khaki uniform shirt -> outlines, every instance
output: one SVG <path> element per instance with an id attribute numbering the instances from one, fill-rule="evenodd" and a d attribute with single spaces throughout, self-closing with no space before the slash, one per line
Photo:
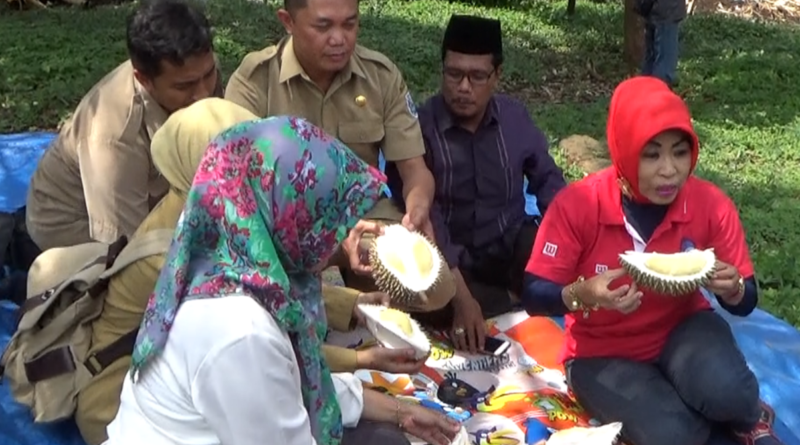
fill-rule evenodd
<path id="1" fill-rule="evenodd" d="M 378 166 L 379 151 L 382 150 L 387 161 L 400 161 L 424 155 L 425 149 L 414 103 L 398 67 L 381 53 L 357 45 L 348 65 L 337 77 L 327 92 L 322 92 L 309 78 L 295 57 L 291 36 L 275 45 L 247 55 L 227 84 L 225 98 L 241 105 L 260 117 L 287 115 L 303 117 L 342 141 L 367 163 Z"/>
<path id="2" fill-rule="evenodd" d="M 149 147 L 153 135 L 169 116 L 144 90 L 135 80 L 131 63 L 127 61 L 102 79 L 85 95 L 72 116 L 62 128 L 57 138 L 41 159 L 32 180 L 27 201 L 27 227 L 34 242 L 42 249 L 72 245 L 90 241 L 113 242 L 121 235 L 131 235 L 157 201 L 167 192 L 168 184 L 159 174 L 152 164 Z"/>
<path id="3" fill-rule="evenodd" d="M 400 161 L 424 155 L 425 149 L 415 104 L 398 67 L 383 54 L 357 45 L 348 65 L 334 80 L 327 92 L 323 92 L 310 79 L 300 64 L 295 54 L 291 37 L 286 37 L 276 45 L 248 54 L 229 80 L 224 97 L 261 117 L 288 115 L 303 117 L 342 141 L 363 160 L 376 168 L 381 150 L 387 162 Z M 429 293 L 429 303 L 423 310 L 436 310 L 446 305 L 455 293 L 453 276 L 445 268 L 437 285 Z M 385 222 L 401 222 L 403 215 L 390 199 L 382 199 L 364 218 Z M 356 276 L 343 269 L 349 286 L 364 291 L 375 290 L 372 278 Z"/>
<path id="4" fill-rule="evenodd" d="M 168 184 L 153 166 L 150 153 L 150 140 L 169 116 L 135 79 L 132 64 L 127 60 L 103 78 L 86 94 L 49 149 L 45 152 L 33 176 L 27 199 L 27 228 L 34 242 L 42 249 L 67 246 L 92 241 L 111 243 L 123 235 L 130 237 L 152 208 L 167 192 Z M 222 97 L 222 86 L 220 82 L 215 95 Z"/>

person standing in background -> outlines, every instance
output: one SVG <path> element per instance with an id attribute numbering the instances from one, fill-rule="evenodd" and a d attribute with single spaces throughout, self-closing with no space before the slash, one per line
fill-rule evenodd
<path id="1" fill-rule="evenodd" d="M 637 0 L 637 13 L 645 20 L 645 53 L 642 68 L 642 74 L 657 77 L 673 88 L 676 81 L 676 74 L 679 56 L 679 35 L 680 23 L 687 17 L 686 4 L 684 0 Z"/>

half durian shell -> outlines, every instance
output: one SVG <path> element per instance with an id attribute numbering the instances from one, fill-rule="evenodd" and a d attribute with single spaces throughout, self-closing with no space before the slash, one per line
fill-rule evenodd
<path id="1" fill-rule="evenodd" d="M 388 294 L 394 304 L 407 307 L 422 306 L 428 302 L 427 293 L 437 285 L 442 269 L 446 264 L 443 256 L 435 244 L 420 232 L 410 231 L 398 223 L 384 227 L 384 233 L 374 239 L 369 250 L 369 261 L 372 268 L 372 276 L 378 289 Z"/>
<path id="2" fill-rule="evenodd" d="M 716 265 L 716 259 L 713 249 L 700 250 L 694 249 L 684 252 L 671 254 L 651 253 L 628 251 L 619 255 L 620 263 L 638 286 L 651 290 L 659 294 L 674 296 L 681 296 L 689 294 L 708 284 L 715 271 Z"/>
<path id="3" fill-rule="evenodd" d="M 378 305 L 361 304 L 358 307 L 366 319 L 367 328 L 382 346 L 393 349 L 413 348 L 416 352 L 416 359 L 422 359 L 430 355 L 431 345 L 430 340 L 419 324 L 405 312 L 396 309 Z"/>

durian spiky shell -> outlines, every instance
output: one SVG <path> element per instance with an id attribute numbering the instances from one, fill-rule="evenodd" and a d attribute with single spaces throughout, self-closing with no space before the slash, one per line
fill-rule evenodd
<path id="1" fill-rule="evenodd" d="M 649 255 L 667 255 L 663 254 L 629 251 L 619 255 L 620 263 L 634 282 L 639 286 L 659 294 L 670 296 L 683 296 L 694 292 L 708 284 L 715 271 L 715 257 L 711 248 L 700 252 L 708 258 L 707 266 L 700 272 L 692 275 L 680 277 L 665 276 L 646 269 L 644 262 Z M 681 252 L 673 255 L 681 255 L 689 252 Z"/>
<path id="2" fill-rule="evenodd" d="M 385 347 L 396 349 L 405 348 L 413 348 L 416 352 L 416 358 L 421 359 L 426 357 L 430 354 L 431 348 L 431 343 L 427 334 L 422 328 L 417 321 L 409 316 L 409 320 L 413 331 L 412 337 L 407 336 L 400 328 L 393 323 L 383 320 L 381 316 L 382 312 L 388 310 L 397 311 L 397 309 L 389 308 L 380 305 L 362 304 L 358 306 L 367 321 L 367 328 L 381 345 Z"/>
<path id="3" fill-rule="evenodd" d="M 380 262 L 377 248 L 378 242 L 377 238 L 372 241 L 369 250 L 369 262 L 372 269 L 372 276 L 378 289 L 383 292 L 389 295 L 392 302 L 397 305 L 412 308 L 422 306 L 427 303 L 427 296 L 424 294 L 435 288 L 439 281 L 441 274 L 437 273 L 436 278 L 430 286 L 422 292 L 412 290 L 403 285 L 400 280 L 387 270 Z M 446 266 L 446 262 L 441 252 L 433 241 L 420 232 L 413 232 L 415 235 L 420 237 L 426 241 L 433 254 L 437 256 L 439 260 L 440 269 Z"/>

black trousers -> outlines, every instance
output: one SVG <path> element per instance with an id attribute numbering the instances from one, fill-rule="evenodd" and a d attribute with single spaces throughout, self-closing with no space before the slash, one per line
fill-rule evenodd
<path id="1" fill-rule="evenodd" d="M 466 249 L 461 258 L 459 269 L 470 292 L 479 304 L 486 319 L 506 313 L 514 309 L 515 302 L 510 299 L 509 291 L 519 296 L 522 292 L 524 273 L 539 226 L 539 219 L 530 217 L 515 231 L 510 231 L 500 240 L 484 249 Z M 422 324 L 437 329 L 450 329 L 454 313 L 452 303 L 437 311 L 412 315 Z"/>
<path id="2" fill-rule="evenodd" d="M 737 346 L 729 325 L 722 317 L 712 311 L 702 311 L 691 316 L 675 328 L 669 337 L 660 357 L 652 364 L 612 358 L 578 358 L 567 363 L 566 370 L 568 383 L 580 404 L 592 415 L 604 423 L 619 421 L 623 424 L 623 435 L 629 445 L 705 445 L 714 432 L 720 429 L 749 431 L 759 420 L 761 414 L 758 383 Z"/>
<path id="3" fill-rule="evenodd" d="M 41 252 L 28 235 L 25 224 L 25 209 L 23 208 L 14 213 L 0 213 L 0 298 L 12 300 L 18 304 L 25 300 L 25 274 L 35 259 Z M 3 277 L 3 267 L 7 267 L 12 272 L 9 276 Z"/>

